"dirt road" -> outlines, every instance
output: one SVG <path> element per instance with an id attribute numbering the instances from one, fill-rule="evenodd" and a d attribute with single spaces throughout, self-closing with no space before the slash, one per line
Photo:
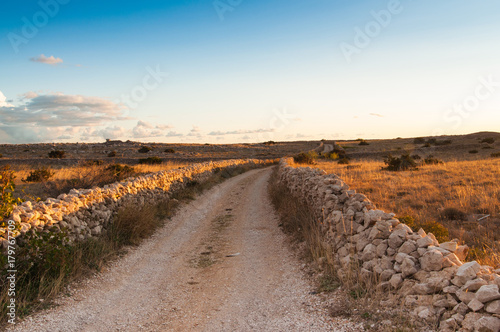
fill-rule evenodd
<path id="1" fill-rule="evenodd" d="M 142 245 L 134 249 L 103 272 L 79 285 L 70 297 L 61 297 L 56 307 L 37 314 L 16 325 L 15 331 L 303 331 L 357 331 L 352 322 L 328 316 L 328 310 L 318 295 L 310 294 L 315 288 L 300 269 L 301 265 L 278 226 L 278 221 L 267 196 L 267 182 L 272 169 L 268 168 L 251 171 L 224 182 L 183 207 L 170 222 Z"/>

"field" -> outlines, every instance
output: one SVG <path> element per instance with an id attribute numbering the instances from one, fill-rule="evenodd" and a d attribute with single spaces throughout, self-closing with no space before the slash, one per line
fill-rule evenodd
<path id="1" fill-rule="evenodd" d="M 500 192 L 500 158 L 491 158 L 491 154 L 499 151 L 499 142 L 481 143 L 484 138 L 493 137 L 498 138 L 498 134 L 475 135 L 445 138 L 452 142 L 442 146 L 421 147 L 422 144 L 414 144 L 412 140 L 368 141 L 369 145 L 359 146 L 357 142 L 340 143 L 346 150 L 348 156 L 352 156 L 349 164 L 345 165 L 319 158 L 313 166 L 338 175 L 352 188 L 368 196 L 375 204 L 377 208 L 394 213 L 400 218 L 415 228 L 422 226 L 433 231 L 442 240 L 457 239 L 471 247 L 468 259 L 476 259 L 483 264 L 500 267 Z M 393 172 L 381 169 L 385 166 L 382 156 L 389 151 L 396 156 L 407 153 L 413 155 L 417 154 L 424 159 L 430 154 L 443 163 L 424 165 L 420 162 L 417 170 Z M 440 228 L 439 224 L 443 225 L 446 229 Z"/>

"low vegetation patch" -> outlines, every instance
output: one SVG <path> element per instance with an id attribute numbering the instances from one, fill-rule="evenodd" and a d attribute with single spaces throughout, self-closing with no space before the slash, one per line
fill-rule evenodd
<path id="1" fill-rule="evenodd" d="M 49 180 L 55 173 L 50 169 L 46 167 L 41 167 L 41 168 L 31 171 L 28 176 L 24 179 L 21 181 L 26 182 L 44 182 Z"/>
<path id="2" fill-rule="evenodd" d="M 65 151 L 61 150 L 53 150 L 48 153 L 48 157 L 50 158 L 61 159 L 65 157 Z"/>
<path id="3" fill-rule="evenodd" d="M 153 150 L 152 149 L 152 148 L 148 146 L 143 146 L 137 150 L 139 151 L 137 152 L 142 153 L 147 153 Z"/>
<path id="4" fill-rule="evenodd" d="M 316 163 L 316 158 L 317 160 L 318 156 L 316 152 L 303 152 L 293 157 L 295 162 L 299 164 L 307 164 L 312 165 Z"/>
<path id="5" fill-rule="evenodd" d="M 394 157 L 391 155 L 389 155 L 384 158 L 384 162 L 386 165 L 385 170 L 392 171 L 401 171 L 416 170 L 417 168 L 417 164 L 413 158 L 408 154 L 405 154 L 400 157 Z"/>
<path id="6" fill-rule="evenodd" d="M 139 164 L 155 165 L 162 164 L 163 162 L 161 158 L 154 156 L 155 157 L 150 157 L 142 159 L 139 159 Z"/>

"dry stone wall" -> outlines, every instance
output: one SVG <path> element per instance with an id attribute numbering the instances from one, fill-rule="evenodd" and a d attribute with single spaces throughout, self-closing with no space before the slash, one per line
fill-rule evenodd
<path id="1" fill-rule="evenodd" d="M 270 164 L 270 161 L 247 159 L 199 163 L 175 170 L 163 171 L 142 176 L 128 178 L 123 181 L 90 189 L 72 189 L 69 193 L 60 195 L 56 198 L 50 198 L 42 202 L 35 203 L 28 201 L 16 207 L 11 215 L 7 220 L 14 220 L 16 227 L 15 234 L 17 243 L 22 243 L 24 234 L 32 228 L 40 232 L 47 231 L 56 232 L 63 228 L 67 230 L 70 238 L 74 240 L 83 240 L 93 236 L 99 236 L 107 227 L 118 208 L 126 203 L 141 205 L 145 203 L 154 203 L 169 197 L 176 191 L 183 188 L 192 181 L 201 182 L 205 181 L 218 170 L 248 165 L 253 166 Z M 0 235 L 1 247 L 7 248 L 7 228 L 0 228 Z"/>
<path id="2" fill-rule="evenodd" d="M 376 282 L 379 290 L 393 293 L 396 302 L 409 308 L 415 316 L 430 323 L 438 322 L 440 331 L 491 331 L 498 332 L 500 328 L 500 271 L 488 266 L 482 266 L 475 261 L 463 263 L 468 251 L 467 246 L 460 245 L 455 241 L 440 244 L 432 233 L 427 234 L 421 229 L 415 232 L 395 218 L 395 214 L 377 210 L 372 202 L 364 195 L 353 190 L 336 175 L 326 173 L 320 169 L 291 167 L 292 159 L 281 159 L 278 174 L 280 180 L 289 190 L 293 196 L 305 202 L 320 219 L 317 225 L 325 236 L 325 243 L 331 250 L 339 277 L 345 279 L 354 267 L 360 278 L 367 282 Z"/>

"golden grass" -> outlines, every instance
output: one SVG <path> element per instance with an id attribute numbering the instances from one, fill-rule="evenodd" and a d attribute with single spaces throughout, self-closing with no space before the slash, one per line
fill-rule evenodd
<path id="1" fill-rule="evenodd" d="M 368 196 L 379 209 L 396 213 L 398 217 L 413 216 L 417 225 L 430 221 L 437 221 L 448 228 L 451 239 L 456 238 L 469 245 L 472 249 L 469 255 L 469 259 L 477 259 L 480 263 L 500 267 L 500 182 L 500 159 L 491 160 L 459 161 L 452 161 L 437 165 L 421 166 L 418 171 L 392 172 L 381 170 L 384 164 L 376 161 L 359 161 L 347 166 L 338 164 L 334 162 L 320 161 L 313 166 L 338 175 L 353 189 Z M 454 208 L 463 212 L 468 216 L 463 220 L 447 220 L 442 216 L 445 208 Z M 474 221 L 474 214 L 491 214 L 481 222 Z"/>

